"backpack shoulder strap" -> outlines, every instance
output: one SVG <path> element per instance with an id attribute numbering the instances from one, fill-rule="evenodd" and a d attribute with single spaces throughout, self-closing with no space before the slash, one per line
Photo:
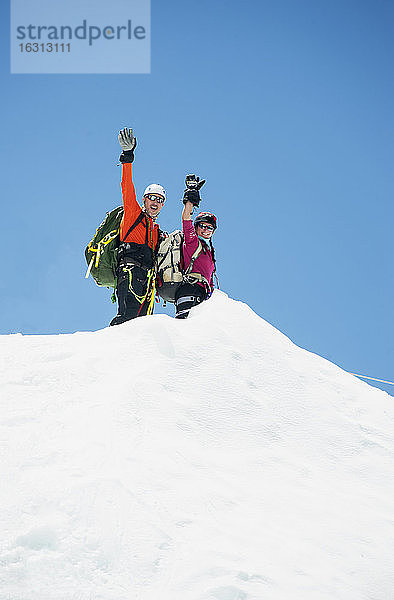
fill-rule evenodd
<path id="1" fill-rule="evenodd" d="M 129 228 L 125 236 L 124 237 L 124 241 L 126 240 L 129 235 L 138 225 L 140 223 L 143 221 L 145 215 L 146 214 L 141 211 L 141 212 L 137 218 L 134 222 Z"/>
<path id="2" fill-rule="evenodd" d="M 160 229 L 160 226 L 158 229 L 158 237 L 154 252 L 156 259 L 158 255 L 161 242 L 167 237 L 168 237 L 168 233 Z"/>
<path id="3" fill-rule="evenodd" d="M 163 238 L 162 234 L 163 232 L 158 227 L 158 233 L 157 242 L 154 249 L 154 254 L 157 255 L 160 244 Z"/>
<path id="4" fill-rule="evenodd" d="M 196 250 L 193 254 L 189 265 L 185 271 L 185 275 L 189 274 L 192 270 L 195 260 L 196 260 L 203 250 L 201 241 L 199 239 L 199 243 L 198 246 Z"/>

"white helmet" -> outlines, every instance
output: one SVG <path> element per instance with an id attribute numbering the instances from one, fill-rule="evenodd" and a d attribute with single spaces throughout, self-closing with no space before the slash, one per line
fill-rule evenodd
<path id="1" fill-rule="evenodd" d="M 152 194 L 157 194 L 163 196 L 165 201 L 166 199 L 166 192 L 164 188 L 159 184 L 151 184 L 146 187 L 146 188 L 143 195 Z"/>

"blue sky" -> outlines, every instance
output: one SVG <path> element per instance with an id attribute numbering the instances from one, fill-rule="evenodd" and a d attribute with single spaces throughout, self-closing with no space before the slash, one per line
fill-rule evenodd
<path id="1" fill-rule="evenodd" d="M 9 71 L 9 9 L 5 2 L 1 7 L 1 134 L 0 155 L 2 167 L 3 273 L 1 284 L 0 333 L 53 333 L 100 329 L 107 324 L 115 312 L 108 292 L 85 280 L 83 249 L 107 211 L 120 203 L 117 131 L 123 126 L 133 126 L 138 140 L 134 171 L 139 196 L 148 183 L 161 182 L 169 192 L 159 223 L 167 231 L 179 227 L 184 176 L 192 171 L 207 179 L 201 208 L 217 213 L 219 226 L 215 239 L 221 288 L 232 297 L 243 301 L 299 345 L 325 357 L 347 370 L 394 381 L 392 232 L 393 216 L 393 44 L 394 4 L 387 0 L 317 2 L 313 0 L 238 3 L 221 0 L 159 2 L 152 0 L 152 71 L 150 75 L 11 75 Z M 392 394 L 394 387 L 381 385 Z"/>

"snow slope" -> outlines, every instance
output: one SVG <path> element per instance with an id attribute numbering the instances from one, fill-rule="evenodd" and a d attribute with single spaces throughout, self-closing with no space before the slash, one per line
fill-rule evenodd
<path id="1" fill-rule="evenodd" d="M 187 321 L 178 321 L 161 314 L 92 333 L 51 336 L 0 336 L 1 395 L 0 600 L 388 600 L 393 597 L 394 481 L 393 475 L 392 396 L 363 383 L 331 363 L 298 347 L 240 302 L 234 301 L 219 291 L 210 300 L 194 310 Z"/>

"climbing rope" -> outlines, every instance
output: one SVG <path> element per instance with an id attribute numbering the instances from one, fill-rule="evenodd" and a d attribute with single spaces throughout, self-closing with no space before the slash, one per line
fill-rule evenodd
<path id="1" fill-rule="evenodd" d="M 348 373 L 357 377 L 358 377 L 375 381 L 391 385 L 394 385 L 394 382 L 384 380 L 371 377 L 354 373 L 348 372 Z"/>

